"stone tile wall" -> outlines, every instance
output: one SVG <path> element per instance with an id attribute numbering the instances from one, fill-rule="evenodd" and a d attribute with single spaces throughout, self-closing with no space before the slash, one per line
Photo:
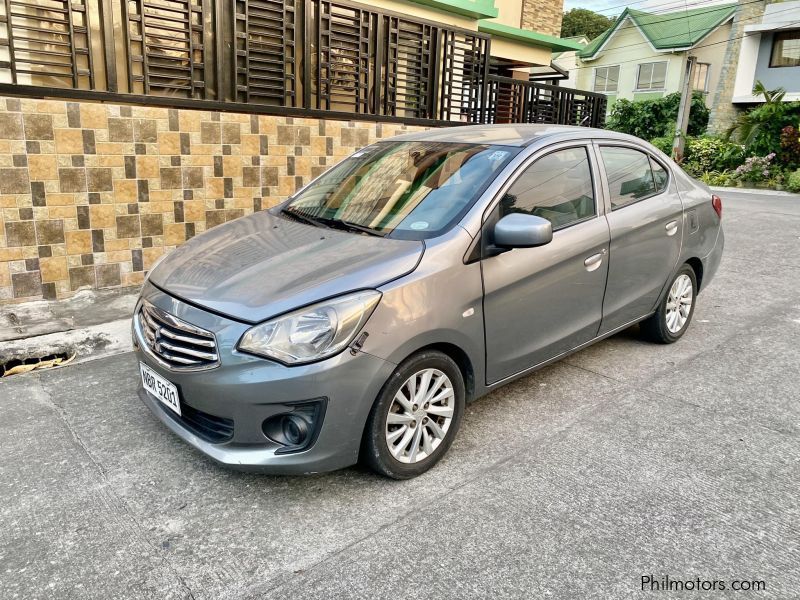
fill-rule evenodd
<path id="1" fill-rule="evenodd" d="M 521 21 L 521 28 L 557 37 L 560 37 L 564 5 L 563 0 L 549 0 L 545 2 L 538 0 L 523 0 L 522 4 Z"/>
<path id="2" fill-rule="evenodd" d="M 165 252 L 213 226 L 272 206 L 361 146 L 417 128 L 394 124 L 349 122 L 91 103 L 9 98 L 0 98 L 0 303 L 67 297 L 80 288 L 106 288 L 141 284 L 151 264 Z"/>

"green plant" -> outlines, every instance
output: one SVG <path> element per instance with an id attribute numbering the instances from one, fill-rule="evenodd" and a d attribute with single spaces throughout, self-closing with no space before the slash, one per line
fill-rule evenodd
<path id="1" fill-rule="evenodd" d="M 785 91 L 781 88 L 769 91 L 759 80 L 754 87 L 754 93 L 763 97 L 764 102 L 759 106 L 739 115 L 736 120 L 725 133 L 726 139 L 735 139 L 745 146 L 746 153 L 751 156 L 760 156 L 780 150 L 780 139 L 781 131 L 784 127 L 800 120 L 800 102 L 784 102 Z"/>
<path id="2" fill-rule="evenodd" d="M 783 164 L 791 170 L 800 167 L 800 130 L 790 125 L 785 127 L 781 130 L 779 160 Z"/>
<path id="3" fill-rule="evenodd" d="M 744 151 L 743 146 L 724 139 L 713 137 L 700 137 L 696 138 L 687 138 L 685 146 L 685 158 L 683 166 L 688 172 L 699 175 L 706 172 L 723 171 L 735 168 L 741 164 L 744 159 Z"/>
<path id="4" fill-rule="evenodd" d="M 721 172 L 709 171 L 700 174 L 699 179 L 710 186 L 717 186 L 724 187 L 732 185 L 735 181 L 732 174 L 728 169 Z"/>
<path id="5" fill-rule="evenodd" d="M 737 168 L 734 173 L 734 178 L 741 181 L 754 183 L 768 181 L 776 174 L 771 161 L 776 157 L 775 153 L 771 153 L 766 156 L 761 157 L 755 156 L 746 158 L 744 163 Z"/>
<path id="6" fill-rule="evenodd" d="M 606 124 L 606 128 L 630 134 L 641 138 L 650 140 L 654 138 L 671 137 L 674 133 L 680 102 L 680 93 L 673 93 L 660 98 L 640 101 L 632 101 L 624 99 L 619 99 L 615 102 Z M 693 95 L 692 99 L 688 129 L 688 136 L 702 135 L 708 124 L 709 112 L 702 93 L 697 92 Z"/>
<path id="7" fill-rule="evenodd" d="M 800 193 L 800 169 L 797 170 L 789 174 L 786 180 L 786 187 L 790 192 Z"/>
<path id="8" fill-rule="evenodd" d="M 673 138 L 666 136 L 660 136 L 662 137 L 657 137 L 650 140 L 650 143 L 663 152 L 668 155 L 670 155 L 672 150 L 673 142 Z"/>

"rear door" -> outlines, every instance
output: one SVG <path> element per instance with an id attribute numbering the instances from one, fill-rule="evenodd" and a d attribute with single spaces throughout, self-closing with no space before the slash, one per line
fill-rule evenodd
<path id="1" fill-rule="evenodd" d="M 592 339 L 600 326 L 603 295 L 605 289 L 609 235 L 608 226 L 602 215 L 602 196 L 598 193 L 597 172 L 592 160 L 592 145 L 572 144 L 551 149 L 522 168 L 502 194 L 499 203 L 490 210 L 484 224 L 482 238 L 487 242 L 481 263 L 484 286 L 484 316 L 485 322 L 487 383 L 494 383 L 554 357 Z M 495 255 L 486 252 L 496 221 L 513 212 L 532 214 L 551 220 L 554 232 L 552 241 L 542 247 L 518 248 Z"/>
<path id="2" fill-rule="evenodd" d="M 637 320 L 651 312 L 676 265 L 680 255 L 684 225 L 682 202 L 666 166 L 638 146 L 614 142 L 613 144 L 598 143 L 597 147 L 608 202 L 606 215 L 611 234 L 607 287 L 603 305 L 602 334 Z"/>

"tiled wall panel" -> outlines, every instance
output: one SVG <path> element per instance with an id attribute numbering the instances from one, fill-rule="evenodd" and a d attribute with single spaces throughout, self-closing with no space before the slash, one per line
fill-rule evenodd
<path id="1" fill-rule="evenodd" d="M 148 268 L 165 252 L 213 226 L 275 205 L 296 189 L 360 147 L 415 128 L 402 125 L 308 119 L 105 104 L 0 97 L 0 303 L 67 297 L 82 288 L 108 288 L 141 284 Z"/>

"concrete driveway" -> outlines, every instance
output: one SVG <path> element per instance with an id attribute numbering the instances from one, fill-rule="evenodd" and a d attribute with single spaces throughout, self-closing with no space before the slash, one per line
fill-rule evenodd
<path id="1" fill-rule="evenodd" d="M 691 329 L 678 344 L 660 347 L 639 341 L 635 327 L 471 404 L 450 455 L 426 475 L 408 482 L 391 482 L 356 468 L 324 476 L 280 478 L 234 473 L 216 466 L 164 429 L 136 398 L 137 368 L 130 353 L 38 374 L 14 376 L 0 383 L 0 598 L 557 598 L 724 597 L 797 598 L 800 575 L 800 206 L 799 198 L 732 193 L 724 195 L 725 257 L 714 284 L 701 293 Z M 642 592 L 640 579 L 647 574 L 655 579 L 723 581 L 726 591 L 672 593 Z M 733 580 L 765 582 L 766 592 L 732 592 Z"/>

